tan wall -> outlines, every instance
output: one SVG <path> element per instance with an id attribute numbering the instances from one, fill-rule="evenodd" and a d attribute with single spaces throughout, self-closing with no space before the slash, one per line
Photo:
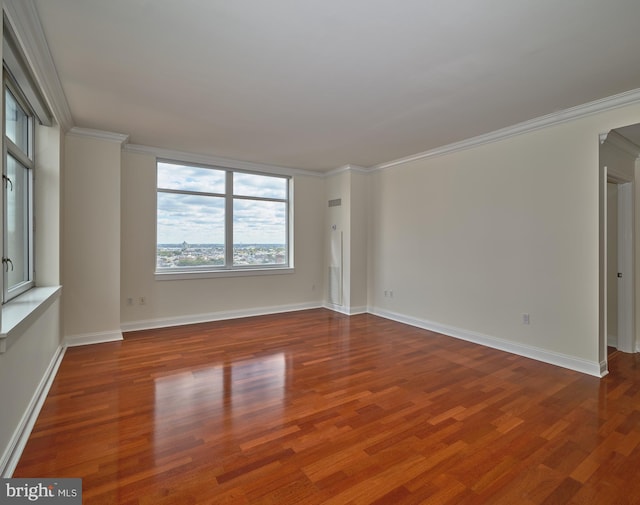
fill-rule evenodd
<path id="1" fill-rule="evenodd" d="M 155 279 L 156 217 L 156 181 L 154 156 L 146 154 L 123 152 L 122 186 L 121 300 L 122 325 L 126 329 L 222 318 L 264 312 L 320 306 L 323 300 L 324 278 L 322 274 L 323 254 L 323 178 L 299 175 L 294 175 L 294 273 L 287 274 L 163 281 Z M 127 298 L 133 298 L 134 304 L 130 307 L 126 302 Z M 143 296 L 146 301 L 143 306 L 137 302 Z"/>
<path id="2" fill-rule="evenodd" d="M 507 344 L 541 351 L 559 357 L 567 357 L 596 366 L 599 361 L 599 179 L 598 158 L 600 133 L 640 121 L 640 106 L 630 106 L 547 128 L 456 153 L 414 161 L 378 172 L 373 176 L 371 201 L 372 219 L 370 302 L 372 310 L 431 324 Z M 530 313 L 530 325 L 522 325 L 522 313 Z M 384 289 L 394 289 L 393 299 L 383 297 Z"/>
<path id="3" fill-rule="evenodd" d="M 102 335 L 106 338 L 120 333 L 120 189 L 121 143 L 67 133 L 65 155 L 63 232 L 63 270 L 64 330 L 65 338 L 73 339 Z"/>

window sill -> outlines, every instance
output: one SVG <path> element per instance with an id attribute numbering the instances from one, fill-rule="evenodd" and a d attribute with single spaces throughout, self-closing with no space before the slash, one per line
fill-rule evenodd
<path id="1" fill-rule="evenodd" d="M 183 271 L 174 272 L 168 271 L 155 272 L 155 279 L 159 281 L 184 280 L 193 279 L 219 278 L 228 277 L 239 277 L 273 275 L 291 274 L 295 272 L 295 269 L 291 267 L 280 267 L 276 268 L 246 269 L 207 271 L 195 271 L 191 272 Z"/>
<path id="2" fill-rule="evenodd" d="M 35 287 L 3 305 L 1 311 L 0 348 L 0 353 L 4 353 L 17 339 L 27 326 L 33 323 L 60 295 L 62 286 L 54 286 L 52 287 Z"/>

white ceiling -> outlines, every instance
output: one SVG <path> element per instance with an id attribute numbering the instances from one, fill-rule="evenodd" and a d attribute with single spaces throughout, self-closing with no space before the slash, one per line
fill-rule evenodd
<path id="1" fill-rule="evenodd" d="M 628 90 L 640 88 L 640 0 L 182 0 L 35 0 L 41 21 L 76 126 L 129 134 L 131 143 L 290 167 L 324 171 L 350 164 L 367 167 L 404 157 Z"/>

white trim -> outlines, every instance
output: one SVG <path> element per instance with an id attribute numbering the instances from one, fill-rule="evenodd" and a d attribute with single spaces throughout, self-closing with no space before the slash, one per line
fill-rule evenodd
<path id="1" fill-rule="evenodd" d="M 123 336 L 121 331 L 111 331 L 107 332 L 99 332 L 84 334 L 66 336 L 64 339 L 64 343 L 65 347 L 71 347 L 118 341 L 123 340 Z"/>
<path id="2" fill-rule="evenodd" d="M 364 314 L 368 312 L 367 306 L 353 307 L 341 306 L 333 304 L 327 302 L 322 306 L 327 309 L 346 315 L 352 316 L 353 315 Z"/>
<path id="3" fill-rule="evenodd" d="M 316 303 L 311 302 L 305 303 L 248 309 L 216 312 L 183 316 L 179 316 L 123 323 L 121 326 L 123 332 L 152 329 L 210 322 L 247 317 L 266 315 L 320 308 L 323 306 L 320 302 Z"/>
<path id="4" fill-rule="evenodd" d="M 640 147 L 616 131 L 612 130 L 606 134 L 601 134 L 600 136 L 601 144 L 607 141 L 612 145 L 616 147 L 620 150 L 636 158 L 640 155 Z"/>
<path id="5" fill-rule="evenodd" d="M 15 33 L 39 87 L 48 101 L 53 114 L 63 131 L 68 131 L 74 124 L 70 109 L 61 83 L 33 0 L 3 0 L 4 10 Z"/>
<path id="6" fill-rule="evenodd" d="M 53 302 L 59 298 L 62 288 L 61 286 L 53 286 L 51 287 L 35 287 L 18 296 L 5 304 L 1 307 L 0 344 L 0 354 L 5 352 L 23 332 L 24 328 L 32 324 Z"/>
<path id="7" fill-rule="evenodd" d="M 158 281 L 191 280 L 209 278 L 236 277 L 242 277 L 291 274 L 295 273 L 295 268 L 291 267 L 275 267 L 271 268 L 247 269 L 203 270 L 189 271 L 178 269 L 168 269 L 154 272 L 155 280 Z"/>
<path id="8" fill-rule="evenodd" d="M 599 134 L 599 138 L 600 144 L 604 144 L 608 136 L 611 131 L 608 132 Z"/>
<path id="9" fill-rule="evenodd" d="M 381 317 L 439 333 L 445 335 L 536 360 L 602 378 L 603 374 L 601 363 L 591 361 L 523 344 L 513 342 L 471 331 L 427 321 L 380 309 L 369 309 L 370 313 Z"/>
<path id="10" fill-rule="evenodd" d="M 0 460 L 0 476 L 4 478 L 11 477 L 21 456 L 42 407 L 47 396 L 65 353 L 65 347 L 59 346 L 54 355 L 22 417 L 12 436 L 6 449 Z"/>
<path id="11" fill-rule="evenodd" d="M 74 127 L 69 130 L 68 134 L 74 136 L 90 138 L 98 140 L 113 142 L 125 145 L 129 138 L 129 134 L 124 134 L 92 129 L 86 128 Z"/>
<path id="12" fill-rule="evenodd" d="M 133 144 L 126 144 L 123 148 L 124 151 L 134 153 L 151 155 L 157 158 L 186 163 L 194 163 L 255 172 L 279 175 L 303 175 L 317 177 L 324 177 L 324 173 L 320 172 L 273 165 L 232 159 L 218 156 L 198 154 L 181 151 L 141 145 Z"/>
<path id="13" fill-rule="evenodd" d="M 381 170 L 422 159 L 436 157 L 498 141 L 522 134 L 557 125 L 598 113 L 640 102 L 640 89 L 636 89 L 598 100 L 529 120 L 485 134 L 449 144 L 416 154 L 376 165 L 370 168 L 374 170 Z"/>
<path id="14" fill-rule="evenodd" d="M 328 177 L 340 174 L 340 173 L 349 172 L 369 173 L 373 170 L 371 168 L 367 168 L 351 164 L 348 164 L 343 166 L 329 171 L 323 174 Z"/>
<path id="15" fill-rule="evenodd" d="M 608 364 L 607 360 L 600 362 L 600 373 L 599 377 L 601 378 L 607 375 L 608 375 L 609 371 L 608 370 Z"/>
<path id="16" fill-rule="evenodd" d="M 329 302 L 326 302 L 323 306 L 323 308 L 346 315 L 350 315 L 349 309 L 347 307 L 338 305 L 337 304 L 333 304 Z"/>

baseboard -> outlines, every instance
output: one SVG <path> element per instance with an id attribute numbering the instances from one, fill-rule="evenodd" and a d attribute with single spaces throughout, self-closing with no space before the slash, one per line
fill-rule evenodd
<path id="1" fill-rule="evenodd" d="M 302 304 L 293 304 L 280 306 L 264 307 L 230 311 L 224 311 L 201 314 L 162 318 L 132 322 L 122 323 L 121 326 L 122 331 L 134 331 L 201 323 L 240 318 L 281 313 L 320 308 L 322 308 L 322 304 L 318 303 L 306 303 Z"/>
<path id="2" fill-rule="evenodd" d="M 64 345 L 68 347 L 80 346 L 101 343 L 110 342 L 123 340 L 122 331 L 110 331 L 108 332 L 101 332 L 76 335 L 65 336 L 64 341 Z"/>
<path id="3" fill-rule="evenodd" d="M 613 347 L 617 348 L 617 336 L 608 335 L 607 338 L 607 346 Z"/>
<path id="4" fill-rule="evenodd" d="M 608 363 L 606 360 L 600 362 L 600 373 L 599 377 L 603 377 L 607 375 L 609 373 L 608 368 Z"/>
<path id="5" fill-rule="evenodd" d="M 0 460 L 0 475 L 4 478 L 11 477 L 16 467 L 52 384 L 65 352 L 65 346 L 59 346 L 41 380 L 36 390 L 5 451 Z"/>
<path id="6" fill-rule="evenodd" d="M 369 313 L 382 317 L 463 340 L 482 345 L 572 370 L 598 377 L 606 376 L 606 366 L 598 362 L 593 362 L 579 358 L 527 345 L 512 342 L 471 331 L 406 316 L 392 312 L 374 308 L 370 308 Z"/>
<path id="7" fill-rule="evenodd" d="M 368 312 L 368 308 L 365 306 L 358 307 L 354 307 L 340 306 L 329 303 L 325 303 L 323 307 L 329 310 L 343 314 L 348 315 L 354 315 L 363 314 Z"/>

